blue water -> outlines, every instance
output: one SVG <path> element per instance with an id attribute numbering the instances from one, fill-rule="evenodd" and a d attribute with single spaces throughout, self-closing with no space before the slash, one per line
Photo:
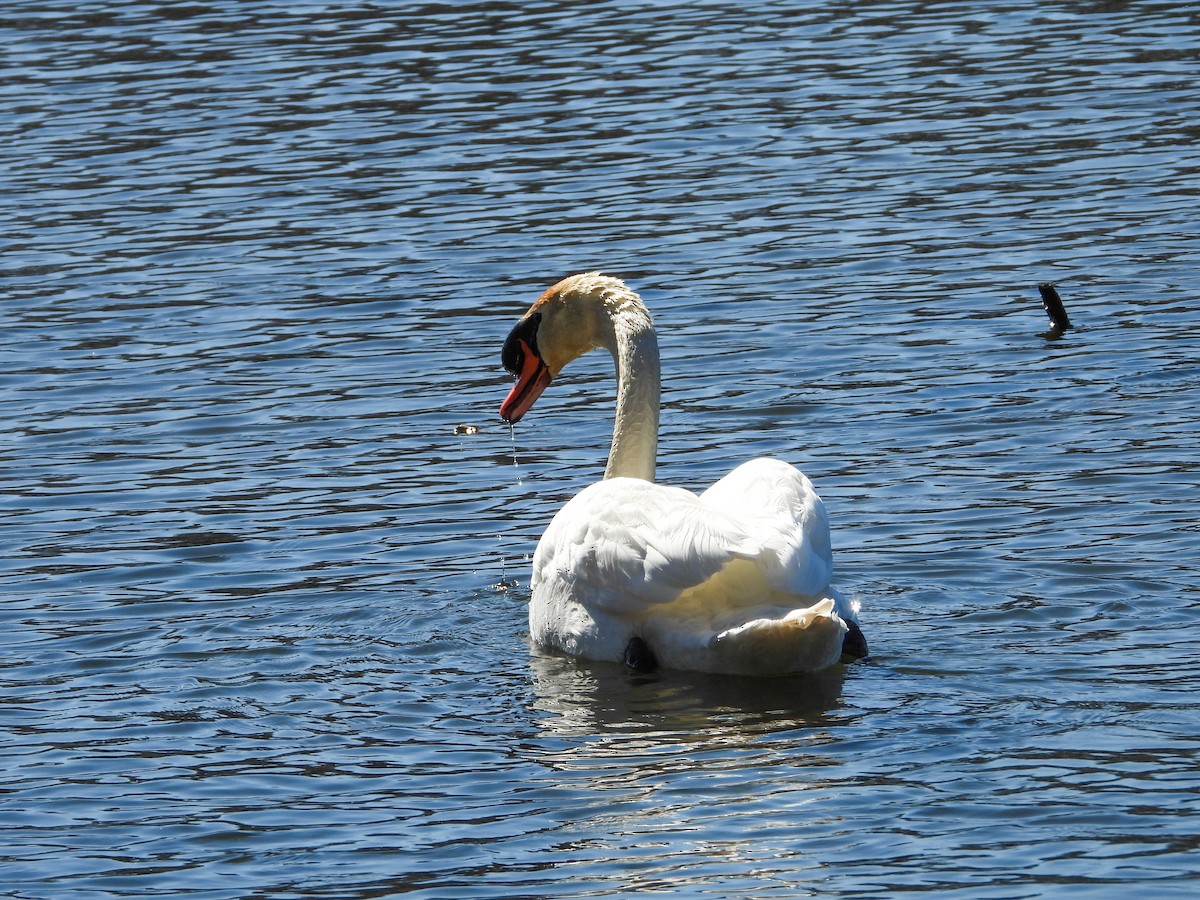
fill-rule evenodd
<path id="1" fill-rule="evenodd" d="M 1200 872 L 1200 532 L 1196 517 L 1200 360 L 1200 165 L 1196 157 L 1200 15 L 1181 4 L 626 3 L 350 4 L 16 1 L 0 18 L 0 641 L 0 897 L 578 897 L 659 892 L 718 897 L 934 895 L 967 898 L 1190 896 Z M 781 455 L 810 475 L 830 510 L 838 585 L 860 601 L 872 658 L 816 677 L 761 680 L 628 672 L 539 654 L 525 639 L 529 557 L 553 511 L 602 472 L 612 416 L 612 363 L 601 355 L 574 363 L 511 436 L 495 415 L 509 384 L 498 351 L 515 317 L 562 275 L 596 268 L 626 278 L 655 312 L 665 371 L 659 479 L 699 489 L 750 455 Z M 1036 284 L 1056 282 L 1075 328 L 1051 335 Z"/>

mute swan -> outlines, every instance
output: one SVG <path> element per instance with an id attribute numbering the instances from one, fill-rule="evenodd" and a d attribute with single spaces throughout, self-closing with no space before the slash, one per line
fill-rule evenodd
<path id="1" fill-rule="evenodd" d="M 807 477 L 785 462 L 761 457 L 742 464 L 700 495 L 654 483 L 660 391 L 659 353 L 650 314 L 637 294 L 616 278 L 589 272 L 568 277 L 547 290 L 517 323 L 504 343 L 501 362 L 517 378 L 499 413 L 509 424 L 519 421 L 568 362 L 594 348 L 608 348 L 615 360 L 618 379 L 615 426 L 604 479 L 583 489 L 556 514 L 537 546 L 533 562 L 529 623 L 531 638 L 538 645 L 595 660 L 623 661 L 634 669 L 668 668 L 734 674 L 766 675 L 821 670 L 840 659 L 864 657 L 868 651 L 852 605 L 828 584 L 833 570 L 826 510 Z"/>

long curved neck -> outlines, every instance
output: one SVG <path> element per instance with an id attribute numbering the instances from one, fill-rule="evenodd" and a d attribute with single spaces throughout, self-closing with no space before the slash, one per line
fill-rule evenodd
<path id="1" fill-rule="evenodd" d="M 614 429 L 605 478 L 624 476 L 654 481 L 660 404 L 660 367 L 657 340 L 649 314 L 636 296 L 631 300 L 626 299 L 609 309 L 613 328 L 609 344 L 616 365 L 618 381 Z"/>

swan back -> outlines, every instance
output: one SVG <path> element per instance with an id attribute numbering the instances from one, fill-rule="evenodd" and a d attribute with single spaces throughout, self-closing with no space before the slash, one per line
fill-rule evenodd
<path id="1" fill-rule="evenodd" d="M 826 510 L 811 482 L 802 472 L 780 460 L 763 457 L 743 463 L 703 492 L 701 499 L 714 508 L 736 512 L 738 521 L 765 548 L 759 559 L 759 570 L 772 588 L 794 595 L 818 596 L 827 590 L 833 574 L 832 553 Z"/>

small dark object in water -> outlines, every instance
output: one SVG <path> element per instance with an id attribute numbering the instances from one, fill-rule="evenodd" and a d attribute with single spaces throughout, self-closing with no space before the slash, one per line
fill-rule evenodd
<path id="1" fill-rule="evenodd" d="M 867 657 L 869 651 L 865 636 L 856 622 L 846 619 L 848 630 L 843 639 L 842 654 L 842 662 L 848 662 Z"/>
<path id="2" fill-rule="evenodd" d="M 1054 285 L 1049 283 L 1042 283 L 1038 285 L 1044 308 L 1050 318 L 1055 330 L 1062 332 L 1072 327 L 1061 299 Z"/>
<path id="3" fill-rule="evenodd" d="M 646 673 L 654 671 L 658 667 L 657 659 L 647 643 L 641 637 L 633 636 L 628 643 L 624 655 L 624 664 L 635 672 Z"/>
<path id="4" fill-rule="evenodd" d="M 474 435 L 478 433 L 478 427 L 470 424 L 461 424 L 455 427 L 455 435 Z"/>

